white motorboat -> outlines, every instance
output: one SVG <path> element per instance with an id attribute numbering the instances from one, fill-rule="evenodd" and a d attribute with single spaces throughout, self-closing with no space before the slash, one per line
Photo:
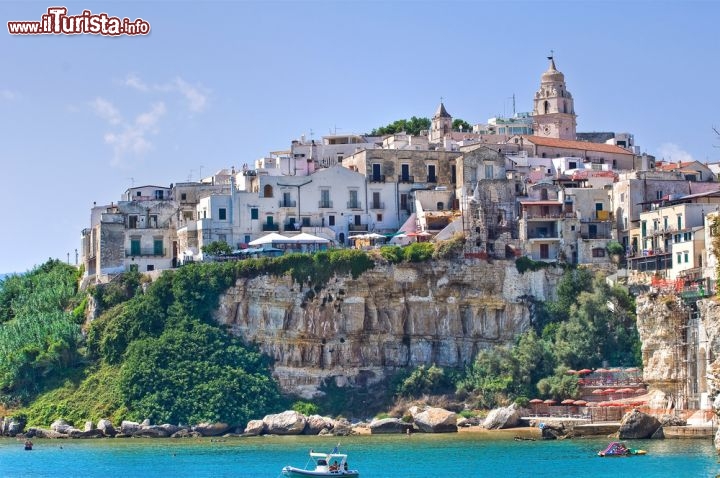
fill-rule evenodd
<path id="1" fill-rule="evenodd" d="M 313 463 L 314 468 L 298 468 L 291 466 L 285 466 L 282 470 L 282 476 L 299 478 L 304 477 L 315 477 L 319 476 L 326 477 L 338 477 L 342 476 L 355 477 L 359 477 L 359 471 L 349 469 L 347 458 L 347 454 L 338 453 L 338 448 L 336 447 L 331 453 L 316 452 L 310 449 L 310 459 L 307 464 Z"/>

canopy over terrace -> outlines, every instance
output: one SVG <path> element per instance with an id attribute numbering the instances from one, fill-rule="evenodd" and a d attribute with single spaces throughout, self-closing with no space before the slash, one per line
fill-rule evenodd
<path id="1" fill-rule="evenodd" d="M 268 244 L 288 243 L 290 240 L 289 238 L 278 233 L 273 232 L 252 241 L 247 244 L 250 246 L 260 246 Z"/>

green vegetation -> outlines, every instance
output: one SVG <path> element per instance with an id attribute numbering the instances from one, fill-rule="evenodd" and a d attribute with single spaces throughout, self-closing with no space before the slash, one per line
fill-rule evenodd
<path id="1" fill-rule="evenodd" d="M 79 303 L 77 296 L 77 269 L 56 260 L 51 260 L 26 274 L 9 276 L 0 282 L 0 401 L 5 405 L 14 405 L 41 391 L 43 383 L 47 378 L 65 374 L 75 366 L 80 358 L 78 350 L 81 338 L 80 325 L 71 310 Z"/>
<path id="2" fill-rule="evenodd" d="M 390 135 L 403 132 L 414 136 L 418 136 L 422 130 L 429 130 L 431 126 L 431 120 L 425 117 L 419 118 L 412 116 L 409 120 L 403 119 L 397 120 L 388 125 L 373 129 L 369 135 L 372 136 L 379 136 Z"/>
<path id="3" fill-rule="evenodd" d="M 319 414 L 320 408 L 315 404 L 310 402 L 302 401 L 298 401 L 292 404 L 292 410 L 301 413 L 306 416 L 309 416 Z"/>
<path id="4" fill-rule="evenodd" d="M 461 119 L 458 118 L 453 120 L 452 125 L 452 130 L 454 131 L 471 132 L 472 130 L 472 126 L 467 122 Z"/>
<path id="5" fill-rule="evenodd" d="M 517 258 L 515 262 L 516 267 L 519 273 L 523 274 L 525 272 L 529 270 L 532 271 L 537 271 L 551 266 L 552 264 L 542 261 L 535 261 L 527 256 L 522 256 Z"/>
<path id="6" fill-rule="evenodd" d="M 382 246 L 379 250 L 380 256 L 389 262 L 395 264 L 403 262 L 424 262 L 432 259 L 436 252 L 436 248 L 434 244 L 427 242 L 413 243 L 404 247 L 394 245 L 386 246 Z"/>
<path id="7" fill-rule="evenodd" d="M 625 249 L 623 245 L 616 241 L 611 241 L 607 244 L 606 248 L 609 254 L 612 255 L 623 255 L 625 251 Z"/>
<path id="8" fill-rule="evenodd" d="M 221 256 L 228 255 L 232 253 L 232 248 L 226 242 L 222 241 L 215 241 L 203 246 L 202 249 L 203 253 L 212 256 Z"/>

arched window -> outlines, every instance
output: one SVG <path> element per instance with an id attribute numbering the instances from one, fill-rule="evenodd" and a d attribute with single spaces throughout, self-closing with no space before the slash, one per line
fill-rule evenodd
<path id="1" fill-rule="evenodd" d="M 550 105 L 548 101 L 545 101 L 544 104 L 544 113 L 547 114 L 550 112 Z"/>
<path id="2" fill-rule="evenodd" d="M 268 198 L 269 197 L 273 197 L 273 187 L 269 184 L 264 186 L 264 197 Z"/>
<path id="3" fill-rule="evenodd" d="M 563 103 L 563 113 L 567 113 L 567 103 L 565 100 Z"/>

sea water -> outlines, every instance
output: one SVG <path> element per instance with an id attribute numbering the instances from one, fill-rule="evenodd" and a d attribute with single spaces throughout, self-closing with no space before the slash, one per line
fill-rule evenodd
<path id="1" fill-rule="evenodd" d="M 304 468 L 308 463 L 310 449 L 329 452 L 339 443 L 341 452 L 347 453 L 350 468 L 359 470 L 361 477 L 453 478 L 468 477 L 608 477 L 714 477 L 720 473 L 717 455 L 710 439 L 662 440 L 628 440 L 628 447 L 648 450 L 646 456 L 599 458 L 596 453 L 607 445 L 608 439 L 578 439 L 554 441 L 515 441 L 512 436 L 474 433 L 336 437 L 277 436 L 213 439 L 131 439 L 35 440 L 33 451 L 23 451 L 23 441 L 0 438 L 0 478 L 67 477 L 112 478 L 164 476 L 179 477 L 279 477 L 285 464 Z"/>

